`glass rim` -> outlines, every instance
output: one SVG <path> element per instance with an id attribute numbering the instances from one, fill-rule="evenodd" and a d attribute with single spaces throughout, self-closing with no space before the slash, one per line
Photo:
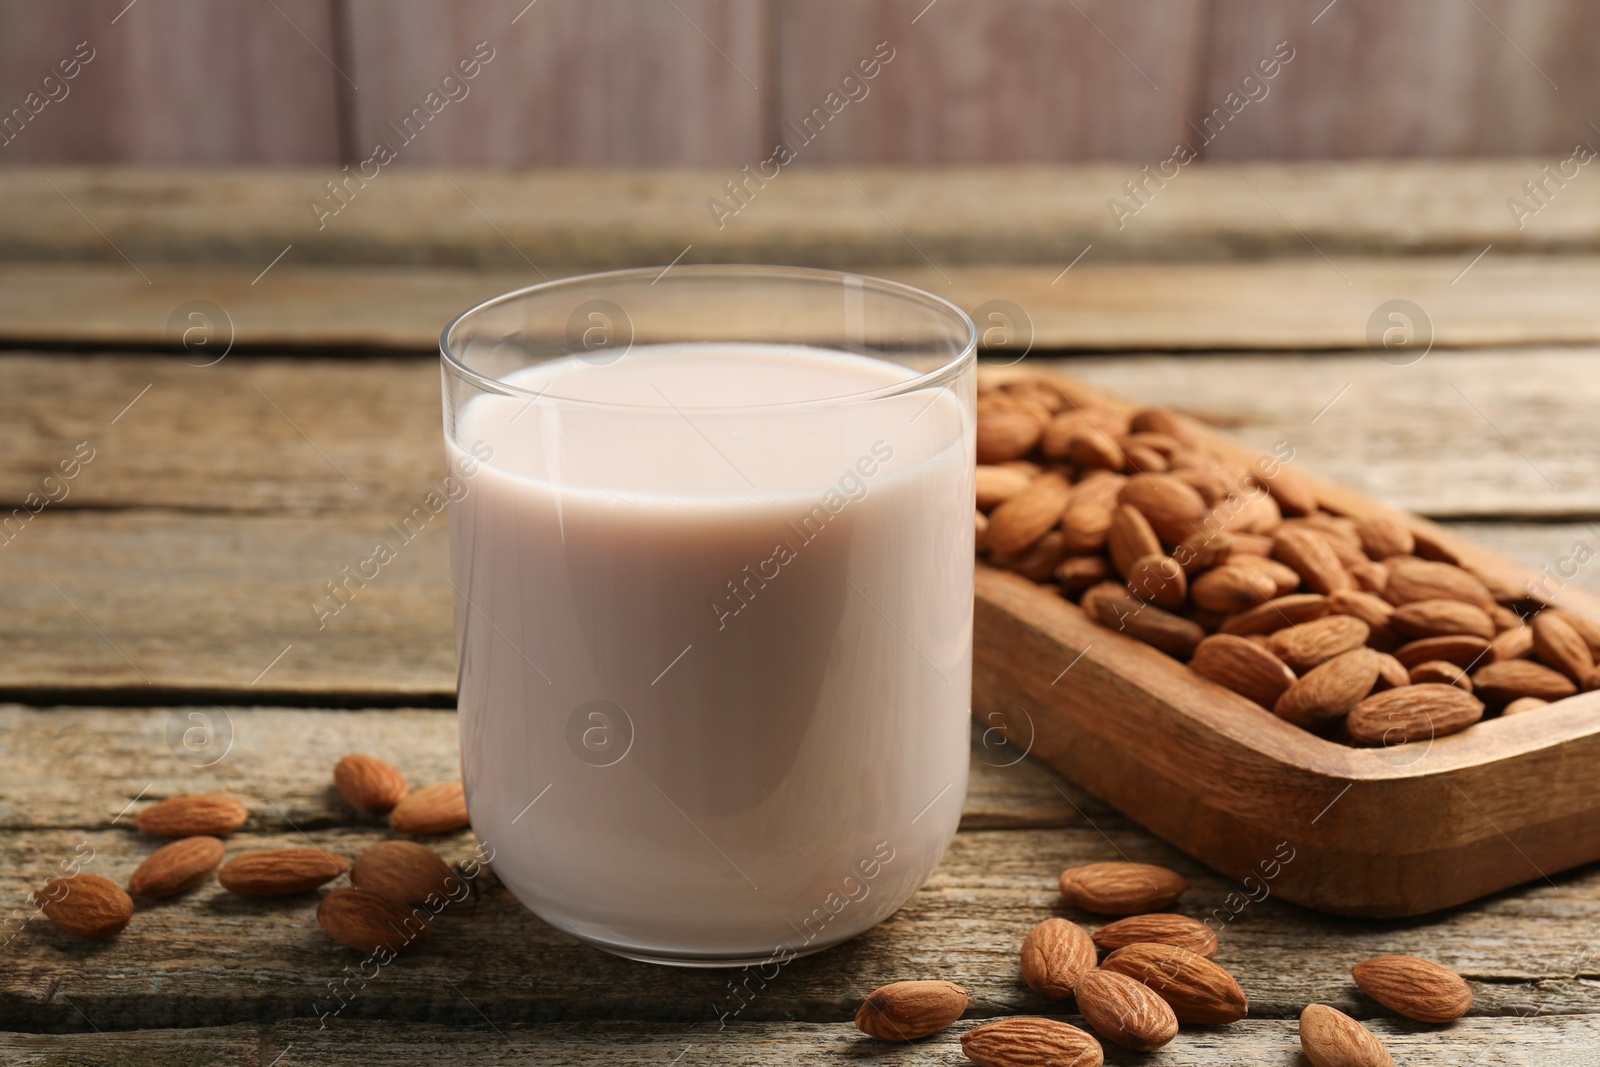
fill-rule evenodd
<path id="1" fill-rule="evenodd" d="M 452 348 L 452 334 L 470 319 L 523 298 L 563 288 L 652 278 L 659 282 L 670 270 L 680 276 L 753 275 L 806 281 L 843 283 L 848 279 L 858 279 L 866 288 L 904 298 L 950 317 L 966 336 L 958 352 L 935 368 L 901 382 L 861 392 L 796 401 L 708 406 L 673 405 L 677 411 L 720 412 L 772 410 L 863 403 L 891 398 L 949 383 L 976 361 L 978 331 L 970 316 L 954 302 L 914 286 L 867 274 L 821 268 L 725 263 L 670 265 L 665 269 L 642 267 L 591 273 L 551 280 L 503 293 L 477 304 L 454 316 L 441 331 L 438 348 L 446 370 L 486 391 L 535 401 L 543 399 L 568 405 L 621 410 L 659 411 L 656 406 L 557 396 L 544 389 L 535 390 L 507 383 L 470 368 Z"/>

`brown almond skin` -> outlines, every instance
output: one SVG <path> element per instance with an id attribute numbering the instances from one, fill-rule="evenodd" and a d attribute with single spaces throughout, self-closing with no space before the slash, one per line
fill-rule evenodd
<path id="1" fill-rule="evenodd" d="M 1489 641 L 1470 635 L 1454 635 L 1415 640 L 1401 646 L 1393 652 L 1395 657 L 1408 669 L 1424 662 L 1440 660 L 1467 668 L 1488 662 Z"/>
<path id="2" fill-rule="evenodd" d="M 248 820 L 249 810 L 240 800 L 226 794 L 213 793 L 172 797 L 146 808 L 135 817 L 135 823 L 140 830 L 154 835 L 172 837 L 208 836 L 222 837 L 240 828 Z"/>
<path id="3" fill-rule="evenodd" d="M 208 836 L 192 836 L 171 842 L 147 857 L 130 878 L 128 888 L 131 893 L 150 898 L 165 898 L 195 887 L 206 881 L 222 862 L 226 848 L 221 840 Z"/>
<path id="4" fill-rule="evenodd" d="M 854 1018 L 857 1029 L 880 1040 L 895 1041 L 910 1041 L 942 1031 L 958 1019 L 968 1006 L 968 995 L 966 989 L 947 981 L 898 981 L 878 988 L 865 999 Z"/>
<path id="5" fill-rule="evenodd" d="M 358 811 L 367 814 L 383 814 L 388 812 L 408 794 L 408 787 L 403 777 L 397 769 L 379 758 L 364 754 L 352 754 L 344 757 L 335 765 L 333 774 L 336 787 L 345 800 Z"/>
<path id="6" fill-rule="evenodd" d="M 1465 673 L 1463 669 L 1445 661 L 1429 661 L 1412 668 L 1409 673 L 1412 684 L 1444 684 L 1453 685 L 1469 693 L 1474 692 L 1474 686 L 1469 675 Z"/>
<path id="7" fill-rule="evenodd" d="M 1104 1061 L 1101 1046 L 1091 1034 L 1069 1024 L 1037 1017 L 1013 1017 L 982 1025 L 961 1035 L 962 1052 L 979 1067 L 1101 1067 Z"/>
<path id="8" fill-rule="evenodd" d="M 1079 979 L 1096 966 L 1095 945 L 1088 933 L 1075 923 L 1061 918 L 1051 918 L 1039 923 L 1027 936 L 1021 948 L 1021 971 L 1026 984 L 1036 992 L 1051 998 L 1063 998 L 1071 995 Z"/>
<path id="9" fill-rule="evenodd" d="M 1535 697 L 1520 697 L 1507 704 L 1501 713 L 1501 717 L 1517 715 L 1549 706 L 1549 702 Z"/>
<path id="10" fill-rule="evenodd" d="M 1409 555 L 1415 550 L 1415 540 L 1409 528 L 1398 517 L 1379 515 L 1356 520 L 1356 530 L 1366 555 L 1375 562 L 1397 555 Z"/>
<path id="11" fill-rule="evenodd" d="M 1484 711 L 1484 702 L 1452 685 L 1422 684 L 1387 690 L 1369 697 L 1356 706 L 1346 718 L 1346 726 L 1352 738 L 1361 746 L 1393 745 L 1431 739 L 1459 732 L 1480 720 Z"/>
<path id="12" fill-rule="evenodd" d="M 35 902 L 50 921 L 64 930 L 91 939 L 111 938 L 125 928 L 133 914 L 133 901 L 121 888 L 101 876 L 89 874 L 78 874 L 49 881 L 34 897 Z"/>
<path id="13" fill-rule="evenodd" d="M 1299 1035 L 1302 1051 L 1313 1067 L 1395 1067 L 1394 1060 L 1382 1042 L 1374 1034 L 1352 1018 L 1326 1005 L 1312 1004 L 1303 1009 L 1299 1022 Z"/>
<path id="14" fill-rule="evenodd" d="M 1034 476 L 1013 468 L 994 465 L 979 465 L 976 470 L 976 501 L 978 509 L 986 512 L 1024 491 L 1032 481 Z"/>
<path id="15" fill-rule="evenodd" d="M 320 901 L 317 911 L 318 924 L 331 937 L 340 943 L 369 955 L 382 949 L 392 953 L 398 953 L 417 946 L 431 936 L 431 928 L 425 916 L 418 910 L 359 889 L 341 888 L 331 892 Z"/>
<path id="16" fill-rule="evenodd" d="M 1424 560 L 1407 560 L 1391 565 L 1389 579 L 1384 590 L 1384 597 L 1396 605 L 1431 599 L 1453 599 L 1472 604 L 1486 611 L 1490 610 L 1496 602 L 1482 581 L 1464 570 L 1447 563 Z"/>
<path id="17" fill-rule="evenodd" d="M 1500 662 L 1531 657 L 1534 652 L 1533 629 L 1529 626 L 1521 626 L 1502 631 L 1491 640 L 1489 652 L 1482 662 Z"/>
<path id="18" fill-rule="evenodd" d="M 411 841 L 390 840 L 378 843 L 361 854 L 350 869 L 350 881 L 353 886 L 400 903 L 421 904 L 432 898 L 445 899 L 458 890 L 459 880 L 440 856 L 431 849 Z"/>
<path id="19" fill-rule="evenodd" d="M 1043 434 L 1043 426 L 1031 414 L 1013 409 L 980 413 L 977 424 L 976 441 L 978 463 L 993 464 L 1024 457 L 1031 450 Z"/>
<path id="20" fill-rule="evenodd" d="M 1060 893 L 1068 905 L 1099 914 L 1128 915 L 1161 910 L 1171 905 L 1188 889 L 1188 882 L 1180 875 L 1164 867 L 1130 862 L 1104 862 L 1069 868 L 1061 873 L 1059 880 Z"/>
<path id="21" fill-rule="evenodd" d="M 1413 639 L 1461 634 L 1466 634 L 1488 640 L 1494 637 L 1497 631 L 1493 620 L 1485 610 L 1475 605 L 1448 599 L 1433 599 L 1406 603 L 1395 608 L 1391 621 L 1395 630 L 1404 636 Z"/>
<path id="22" fill-rule="evenodd" d="M 1147 943 L 1173 945 L 1210 959 L 1214 958 L 1218 949 L 1218 938 L 1214 931 L 1204 923 L 1186 916 L 1168 913 L 1153 913 L 1132 916 L 1113 922 L 1093 932 L 1091 936 L 1094 943 L 1099 949 L 1109 952 L 1137 943 Z"/>
<path id="23" fill-rule="evenodd" d="M 1369 997 L 1398 1014 L 1421 1022 L 1444 1023 L 1464 1016 L 1473 1003 L 1473 993 L 1467 982 L 1454 972 L 1432 961 L 1411 956 L 1391 955 L 1372 958 L 1354 966 L 1352 973 L 1358 987 Z"/>
<path id="24" fill-rule="evenodd" d="M 1284 628 L 1324 617 L 1330 614 L 1330 599 L 1320 594 L 1292 594 L 1277 598 L 1225 620 L 1219 628 L 1222 633 L 1244 636 L 1272 633 Z"/>
<path id="25" fill-rule="evenodd" d="M 224 889 L 241 896 L 264 897 L 292 895 L 311 891 L 344 873 L 350 865 L 343 858 L 314 848 L 279 848 L 242 853 L 227 862 L 218 873 L 218 880 Z"/>
<path id="26" fill-rule="evenodd" d="M 468 826 L 469 822 L 462 783 L 452 782 L 432 786 L 410 794 L 400 802 L 390 814 L 389 821 L 391 828 L 399 832 L 418 835 L 447 833 Z"/>
<path id="27" fill-rule="evenodd" d="M 1171 1006 L 1141 981 L 1114 971 L 1095 970 L 1085 974 L 1079 982 L 1076 991 L 1076 1005 L 1097 1034 L 1119 1046 L 1140 1052 L 1149 1052 L 1168 1044 L 1178 1033 L 1178 1020 Z"/>
<path id="28" fill-rule="evenodd" d="M 1193 622 L 1138 600 L 1118 583 L 1108 582 L 1091 587 L 1084 594 L 1080 605 L 1102 626 L 1125 633 L 1179 659 L 1188 660 L 1206 635 L 1205 631 Z"/>
<path id="29" fill-rule="evenodd" d="M 1578 688 L 1567 676 L 1542 664 L 1520 659 L 1486 664 L 1472 673 L 1476 693 L 1490 706 L 1500 706 L 1520 697 L 1531 696 L 1553 702 L 1575 694 Z"/>
<path id="30" fill-rule="evenodd" d="M 1367 624 L 1352 616 L 1342 615 L 1331 615 L 1277 631 L 1271 637 L 1270 646 L 1275 655 L 1293 670 L 1300 673 L 1326 662 L 1343 653 L 1362 647 L 1366 643 L 1371 631 Z"/>
<path id="31" fill-rule="evenodd" d="M 1138 509 L 1126 504 L 1120 504 L 1115 509 L 1106 541 L 1106 546 L 1117 572 L 1126 577 L 1140 559 L 1153 555 L 1163 555 L 1163 548 L 1159 538 L 1146 517 Z"/>
<path id="32" fill-rule="evenodd" d="M 1294 673 L 1270 651 L 1242 637 L 1221 633 L 1208 636 L 1198 644 L 1189 664 L 1197 673 L 1267 708 L 1271 708 L 1296 681 Z"/>
<path id="33" fill-rule="evenodd" d="M 986 536 L 989 552 L 1004 556 L 1018 555 L 1039 540 L 1061 520 L 1070 496 L 1070 486 L 1060 474 L 1047 473 L 1034 480 L 1023 492 L 999 505 L 990 514 L 990 523 Z"/>
<path id="34" fill-rule="evenodd" d="M 1301 575 L 1309 591 L 1326 595 L 1339 590 L 1354 588 L 1354 583 L 1325 536 L 1316 531 L 1302 528 L 1280 529 L 1275 536 L 1274 557 L 1292 568 Z"/>
<path id="35" fill-rule="evenodd" d="M 1207 610 L 1226 614 L 1243 612 L 1272 600 L 1279 591 L 1279 587 L 1272 577 L 1251 567 L 1235 563 L 1209 570 L 1197 576 L 1191 586 L 1191 594 L 1195 604 Z"/>
<path id="36" fill-rule="evenodd" d="M 1247 998 L 1231 975 L 1224 969 L 1209 959 L 1175 946 L 1150 944 L 1133 944 L 1112 953 L 1102 963 L 1102 969 L 1115 971 L 1145 983 L 1172 1007 L 1179 1023 L 1203 1025 L 1223 1025 L 1244 1018 L 1248 1010 Z"/>
<path id="37" fill-rule="evenodd" d="M 1281 695 L 1273 707 L 1275 715 L 1308 730 L 1321 730 L 1336 724 L 1370 694 L 1379 677 L 1381 663 L 1378 652 L 1364 647 L 1345 652 L 1310 670 Z"/>
<path id="38" fill-rule="evenodd" d="M 1175 610 L 1184 606 L 1188 591 L 1187 576 L 1174 559 L 1163 554 L 1154 554 L 1140 558 L 1135 562 L 1126 577 L 1129 591 L 1135 596 L 1169 610 Z"/>
<path id="39" fill-rule="evenodd" d="M 1580 685 L 1595 668 L 1595 660 L 1583 638 L 1567 619 L 1555 613 L 1541 612 L 1535 616 L 1531 625 L 1533 650 L 1539 661 L 1561 672 Z"/>
<path id="40" fill-rule="evenodd" d="M 1374 691 L 1380 691 L 1410 685 L 1409 671 L 1401 662 L 1392 655 L 1380 652 L 1378 656 L 1379 674 Z"/>
<path id="41" fill-rule="evenodd" d="M 1165 473 L 1149 473 L 1132 476 L 1119 493 L 1119 503 L 1136 508 L 1145 516 L 1156 533 L 1168 544 L 1178 544 L 1195 531 L 1207 509 L 1204 499 L 1198 491 L 1181 479 Z"/>

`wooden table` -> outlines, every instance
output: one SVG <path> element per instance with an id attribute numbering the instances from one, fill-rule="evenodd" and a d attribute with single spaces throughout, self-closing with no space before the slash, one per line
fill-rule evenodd
<path id="1" fill-rule="evenodd" d="M 1537 567 L 1600 551 L 1599 316 L 1600 187 L 1575 183 L 1521 232 L 1502 205 L 1537 163 L 1218 168 L 1187 173 L 1119 232 L 1104 205 L 1127 175 L 1120 166 L 938 173 L 797 171 L 721 232 L 702 204 L 726 176 L 710 173 L 388 173 L 319 233 L 304 205 L 326 175 L 0 171 L 0 498 L 14 519 L 0 538 L 0 851 L 0 899 L 16 908 L 69 857 L 121 884 L 151 848 L 129 813 L 162 796 L 221 788 L 246 799 L 253 815 L 229 849 L 312 842 L 349 856 L 387 835 L 330 791 L 331 764 L 348 750 L 382 754 L 420 785 L 458 775 L 445 521 L 436 521 L 321 629 L 311 606 L 442 474 L 435 336 L 448 314 L 501 289 L 596 266 L 737 259 L 844 265 L 916 281 L 974 307 L 1005 299 L 1027 311 L 1034 351 L 1069 373 L 1136 398 L 1186 408 L 1260 446 L 1286 439 L 1306 467 L 1452 524 Z M 104 944 L 81 941 L 41 920 L 9 919 L 0 953 L 0 1059 L 7 1063 L 607 1062 L 653 1064 L 959 1060 L 952 1035 L 898 1049 L 871 1043 L 849 1024 L 865 992 L 892 979 L 948 978 L 972 991 L 964 1029 L 991 1017 L 1053 1010 L 1020 982 L 1015 954 L 1034 922 L 1061 913 L 1053 879 L 1062 866 L 1122 856 L 1174 866 L 1193 882 L 1180 910 L 1209 916 L 1235 888 L 1033 761 L 983 745 L 976 731 L 963 828 L 929 885 L 880 928 L 735 993 L 741 974 L 663 970 L 610 957 L 553 932 L 486 875 L 472 900 L 440 918 L 436 938 L 338 1003 L 329 990 L 358 959 L 316 929 L 313 896 L 264 906 L 208 887 L 168 902 L 142 903 L 125 933 Z M 1226 924 L 1219 956 L 1251 996 L 1251 1018 L 1231 1028 L 1185 1031 L 1158 1059 L 1169 1064 L 1298 1063 L 1295 1015 L 1320 1000 L 1371 1022 L 1406 1064 L 1600 1063 L 1600 873 L 1529 874 L 1524 888 L 1426 920 L 1355 923 L 1266 899 Z M 1445 1029 L 1400 1022 L 1354 991 L 1349 966 L 1382 951 L 1427 954 L 1466 974 L 1477 997 L 1471 1016 Z M 1432 318 L 1433 348 L 1419 363 L 1363 349 L 1370 315 L 1388 299 L 1411 299 Z M 44 479 L 83 444 L 94 456 L 65 483 Z M 435 842 L 448 859 L 465 860 L 474 844 L 465 831 Z M 1600 590 L 1600 562 L 1564 578 Z"/>

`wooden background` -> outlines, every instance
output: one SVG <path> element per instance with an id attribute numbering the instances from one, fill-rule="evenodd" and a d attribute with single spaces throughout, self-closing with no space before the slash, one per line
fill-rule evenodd
<path id="1" fill-rule="evenodd" d="M 463 100 L 448 106 L 400 155 L 401 164 L 524 165 L 745 164 L 767 158 L 784 123 L 810 111 L 880 41 L 894 48 L 894 59 L 802 154 L 802 162 L 923 163 L 1165 159 L 1180 138 L 1200 145 L 1193 128 L 1279 40 L 1294 48 L 1293 61 L 1201 153 L 1212 159 L 1569 154 L 1577 140 L 1600 142 L 1600 65 L 1592 60 L 1600 9 L 1592 0 L 926 0 L 319 0 L 0 0 L 0 115 L 9 115 L 78 42 L 88 41 L 95 55 L 61 101 L 48 104 L 0 149 L 3 163 L 341 164 L 366 158 L 388 123 L 408 113 L 477 42 L 487 40 L 496 53 Z"/>

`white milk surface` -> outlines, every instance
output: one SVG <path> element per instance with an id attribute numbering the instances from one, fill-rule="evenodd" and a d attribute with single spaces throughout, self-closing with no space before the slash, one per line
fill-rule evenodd
<path id="1" fill-rule="evenodd" d="M 972 603 L 971 436 L 960 400 L 946 388 L 854 403 L 793 403 L 881 390 L 913 376 L 898 365 L 840 352 L 785 346 L 639 346 L 605 367 L 567 359 L 526 369 L 506 381 L 541 397 L 476 396 L 459 414 L 451 458 L 488 457 L 451 513 L 464 780 L 475 833 L 492 847 L 496 875 L 546 922 L 626 954 L 687 960 L 784 958 L 853 937 L 895 910 L 930 874 L 957 826 L 967 781 Z"/>

